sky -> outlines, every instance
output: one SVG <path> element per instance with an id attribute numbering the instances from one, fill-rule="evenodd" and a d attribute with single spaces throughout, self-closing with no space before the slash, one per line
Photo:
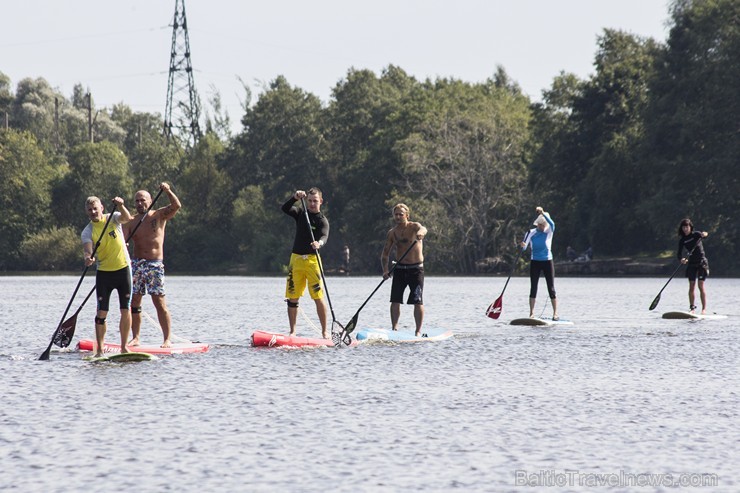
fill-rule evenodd
<path id="1" fill-rule="evenodd" d="M 237 132 L 245 98 L 242 81 L 253 91 L 252 103 L 270 82 L 282 74 L 290 84 L 329 102 L 333 88 L 353 69 L 369 69 L 378 75 L 392 64 L 418 79 L 454 78 L 472 83 L 484 82 L 495 74 L 498 64 L 535 101 L 562 70 L 584 79 L 592 75 L 598 37 L 605 28 L 617 29 L 663 42 L 668 38 L 668 0 L 357 0 L 185 0 L 195 85 L 204 103 L 218 90 Z M 0 71 L 10 78 L 13 92 L 20 79 L 42 77 L 69 98 L 76 83 L 90 91 L 98 109 L 123 102 L 137 112 L 165 113 L 175 0 L 25 0 L 0 2 L 3 20 L 0 32 Z"/>

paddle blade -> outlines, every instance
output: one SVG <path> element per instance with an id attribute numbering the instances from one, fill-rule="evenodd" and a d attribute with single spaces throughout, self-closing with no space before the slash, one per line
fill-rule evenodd
<path id="1" fill-rule="evenodd" d="M 341 336 L 342 332 L 332 332 L 331 336 L 332 340 L 333 343 L 335 347 L 340 347 L 342 338 Z"/>
<path id="2" fill-rule="evenodd" d="M 73 338 L 76 327 L 77 313 L 76 313 L 64 322 L 62 324 L 55 334 L 53 339 L 53 343 L 59 347 L 64 348 L 69 346 Z"/>
<path id="3" fill-rule="evenodd" d="M 53 341 L 49 343 L 49 344 L 45 351 L 40 355 L 39 360 L 44 361 L 46 361 L 50 359 L 50 353 L 52 346 Z"/>
<path id="4" fill-rule="evenodd" d="M 495 319 L 499 318 L 502 311 L 502 296 L 498 297 L 487 309 L 486 314 L 489 318 Z"/>
<path id="5" fill-rule="evenodd" d="M 345 337 L 350 334 L 355 330 L 357 324 L 358 318 L 358 314 L 355 314 L 355 315 L 345 327 L 343 332 L 344 336 Z"/>
<path id="6" fill-rule="evenodd" d="M 649 308 L 649 310 L 652 310 L 656 308 L 659 302 L 660 298 L 660 294 L 658 294 L 651 304 Z"/>

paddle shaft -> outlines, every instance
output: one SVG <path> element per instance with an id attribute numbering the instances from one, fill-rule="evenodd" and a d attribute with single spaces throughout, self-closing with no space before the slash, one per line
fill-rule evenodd
<path id="1" fill-rule="evenodd" d="M 389 277 L 393 272 L 399 264 L 406 256 L 411 250 L 418 241 L 418 239 L 415 239 L 407 250 L 403 254 L 394 264 L 389 271 Z M 378 285 L 372 292 L 370 295 L 360 307 L 353 318 L 354 319 L 369 301 L 387 279 L 384 277 Z"/>
<path id="2" fill-rule="evenodd" d="M 514 260 L 510 273 L 506 281 L 503 289 L 499 298 L 502 297 L 515 270 L 520 258 L 526 251 L 526 247 L 520 251 Z M 523 241 L 526 242 L 530 233 L 528 231 Z"/>
<path id="3" fill-rule="evenodd" d="M 134 228 L 129 234 L 125 241 L 128 243 L 141 225 L 148 214 L 151 210 L 158 199 L 161 195 L 163 191 L 161 188 L 160 190 L 153 200 L 152 203 L 145 212 L 137 223 Z M 96 287 L 94 285 L 88 294 L 84 299 L 77 310 L 72 317 L 64 321 L 63 325 L 67 325 L 70 321 L 75 320 L 77 316 L 95 291 Z"/>
<path id="4" fill-rule="evenodd" d="M 526 251 L 526 246 L 518 254 L 514 260 L 510 273 L 507 279 L 500 295 L 494 302 L 490 304 L 486 312 L 489 317 L 496 319 L 500 316 L 501 310 L 494 310 L 500 307 L 504 293 L 513 274 L 515 270 L 519 260 Z M 524 241 L 526 242 L 529 236 L 529 230 L 525 236 Z M 494 309 L 493 316 L 491 316 L 492 309 L 493 311 Z"/>
<path id="5" fill-rule="evenodd" d="M 320 273 L 325 292 L 326 292 L 327 298 L 332 318 L 332 323 L 336 323 L 336 319 L 330 297 L 329 292 L 325 278 L 323 267 L 323 263 L 318 249 L 314 250 L 318 260 Z M 301 197 L 301 201 L 308 227 L 312 242 L 316 241 L 314 236 L 310 219 L 308 212 L 307 205 L 304 197 Z"/>
<path id="6" fill-rule="evenodd" d="M 351 338 L 349 336 L 356 326 L 358 318 L 360 312 L 387 279 L 388 278 L 384 277 L 357 311 L 353 317 L 343 330 L 339 338 L 339 341 L 344 341 L 348 346 L 351 342 Z M 390 269 L 388 273 L 389 277 L 400 263 L 407 255 L 419 240 L 415 239 L 409 247 Z"/>
<path id="7" fill-rule="evenodd" d="M 53 334 L 50 342 L 46 350 L 40 355 L 39 360 L 48 360 L 51 349 L 58 332 L 63 324 L 66 316 L 76 295 L 85 276 L 90 266 L 85 266 L 85 267 L 77 284 L 72 296 L 58 325 Z M 102 231 L 91 253 L 90 257 L 93 258 L 101 242 L 116 209 L 117 205 L 114 203 L 113 207 L 105 223 Z"/>

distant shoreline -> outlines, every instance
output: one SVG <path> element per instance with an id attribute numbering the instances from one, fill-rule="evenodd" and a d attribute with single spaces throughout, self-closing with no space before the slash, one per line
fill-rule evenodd
<path id="1" fill-rule="evenodd" d="M 564 260 L 555 262 L 556 277 L 659 277 L 671 275 L 678 264 L 674 258 L 645 257 L 634 258 L 630 257 L 616 257 L 614 258 L 599 258 L 588 261 L 570 261 Z M 167 272 L 167 276 L 177 277 L 188 276 L 201 277 L 214 276 L 237 277 L 272 277 L 281 278 L 286 275 L 281 272 L 266 272 L 262 273 L 246 272 L 242 269 L 237 267 L 225 270 L 197 271 L 179 271 Z M 473 274 L 457 274 L 435 273 L 432 264 L 427 270 L 426 276 L 431 277 L 495 277 L 508 276 L 510 265 L 500 265 L 496 268 Z M 1 271 L 0 277 L 23 276 L 79 276 L 81 272 L 69 271 Z M 327 277 L 380 277 L 380 272 L 352 272 L 348 274 L 330 269 L 326 269 Z M 518 270 L 514 272 L 514 276 L 519 277 L 527 275 L 525 264 L 523 260 Z M 732 278 L 736 276 L 712 272 L 712 278 Z M 94 270 L 87 272 L 87 277 L 94 278 Z M 680 271 L 677 275 L 684 276 Z"/>

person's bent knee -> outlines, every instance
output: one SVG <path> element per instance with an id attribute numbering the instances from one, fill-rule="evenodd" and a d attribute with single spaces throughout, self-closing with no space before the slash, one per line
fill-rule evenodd
<path id="1" fill-rule="evenodd" d="M 284 301 L 286 301 L 288 308 L 298 308 L 299 304 L 298 300 L 292 301 L 291 299 L 287 299 Z"/>
<path id="2" fill-rule="evenodd" d="M 105 325 L 106 321 L 106 317 L 100 317 L 96 316 L 95 319 L 95 324 L 98 325 Z"/>

